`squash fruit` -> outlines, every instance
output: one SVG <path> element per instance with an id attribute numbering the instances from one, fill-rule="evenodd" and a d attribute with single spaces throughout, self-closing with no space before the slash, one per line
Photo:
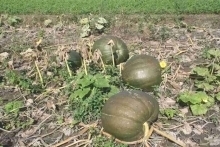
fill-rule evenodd
<path id="1" fill-rule="evenodd" d="M 130 58 L 125 64 L 123 67 L 122 72 L 122 79 L 123 81 L 131 86 L 145 90 L 152 90 L 152 87 L 156 85 L 159 85 L 162 80 L 161 73 L 161 68 L 159 62 L 155 57 L 149 55 L 145 55 L 141 54 L 143 55 L 135 55 Z"/>
<path id="2" fill-rule="evenodd" d="M 114 56 L 114 64 L 116 65 L 126 61 L 129 57 L 129 52 L 126 44 L 119 38 L 115 36 L 104 36 L 94 42 L 93 46 L 91 50 L 93 53 L 97 50 L 99 50 L 101 52 L 101 56 L 104 63 L 108 65 L 113 64 L 113 58 Z M 113 54 L 113 57 L 112 56 Z"/>
<path id="3" fill-rule="evenodd" d="M 82 64 L 82 58 L 81 54 L 74 50 L 71 50 L 68 55 L 68 59 L 67 60 L 69 63 L 69 65 L 71 69 L 75 69 L 79 68 Z"/>
<path id="4" fill-rule="evenodd" d="M 153 97 L 144 92 L 137 90 L 133 90 L 131 91 L 122 91 L 114 95 L 107 100 L 102 109 L 101 117 L 102 125 L 104 129 L 105 132 L 109 134 L 122 141 L 130 142 L 135 141 L 136 141 L 143 138 L 146 132 L 145 131 L 146 124 L 149 125 L 154 122 L 157 118 L 159 113 L 159 105 L 156 99 Z"/>

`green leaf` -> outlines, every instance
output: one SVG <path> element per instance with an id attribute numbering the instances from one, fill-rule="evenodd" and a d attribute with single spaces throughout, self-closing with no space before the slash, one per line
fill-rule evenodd
<path id="1" fill-rule="evenodd" d="M 109 80 L 102 75 L 100 74 L 98 74 L 94 77 L 95 81 L 94 85 L 99 88 L 110 87 L 109 82 Z"/>
<path id="2" fill-rule="evenodd" d="M 81 99 L 85 97 L 90 91 L 90 88 L 84 88 L 82 89 L 76 89 L 78 90 L 74 91 L 74 93 L 72 93 L 70 97 L 72 98 L 70 99 L 74 99 L 73 100 L 77 98 L 77 97 Z"/>
<path id="3" fill-rule="evenodd" d="M 20 109 L 23 105 L 23 102 L 21 101 L 15 101 L 7 103 L 4 107 L 6 113 L 12 113 L 17 114 L 19 111 L 19 107 Z"/>
<path id="4" fill-rule="evenodd" d="M 219 102 L 220 100 L 220 93 L 219 91 L 217 95 L 216 93 L 216 98 Z"/>
<path id="5" fill-rule="evenodd" d="M 108 97 L 110 97 L 119 92 L 119 88 L 118 88 L 115 86 L 111 86 L 111 89 L 109 93 L 108 92 Z"/>
<path id="6" fill-rule="evenodd" d="M 202 104 L 199 104 L 195 105 L 190 105 L 191 110 L 194 116 L 195 115 L 201 115 L 206 114 L 208 110 L 206 105 Z"/>
<path id="7" fill-rule="evenodd" d="M 174 117 L 174 115 L 178 114 L 177 113 L 177 110 L 170 108 L 169 108 L 162 110 L 161 113 L 166 116 L 166 117 L 170 119 Z"/>
<path id="8" fill-rule="evenodd" d="M 209 54 L 215 57 L 220 57 L 220 50 L 218 49 L 211 49 L 207 51 Z"/>
<path id="9" fill-rule="evenodd" d="M 92 76 L 91 75 L 87 75 L 85 76 L 81 79 L 78 80 L 77 83 L 78 84 L 80 85 L 80 88 L 83 88 L 88 86 L 94 83 L 94 80 Z"/>
<path id="10" fill-rule="evenodd" d="M 214 75 L 210 75 L 212 74 L 208 75 L 205 79 L 207 82 L 211 82 L 215 81 L 217 77 Z"/>
<path id="11" fill-rule="evenodd" d="M 214 90 L 215 87 L 214 86 L 209 84 L 210 83 L 199 82 L 194 84 L 196 85 L 195 86 L 199 88 L 206 90 L 204 91 L 209 91 Z"/>
<path id="12" fill-rule="evenodd" d="M 200 76 L 204 76 L 202 77 L 206 76 L 209 76 L 210 74 L 208 70 L 208 68 L 200 67 L 195 67 L 193 70 L 193 72 Z"/>
<path id="13" fill-rule="evenodd" d="M 220 65 L 215 63 L 216 64 L 213 64 L 214 69 L 216 70 L 220 70 Z"/>
<path id="14" fill-rule="evenodd" d="M 210 97 L 204 92 L 185 92 L 181 94 L 178 99 L 179 100 L 187 104 L 199 104 L 203 102 L 204 103 L 208 102 L 208 101 Z"/>

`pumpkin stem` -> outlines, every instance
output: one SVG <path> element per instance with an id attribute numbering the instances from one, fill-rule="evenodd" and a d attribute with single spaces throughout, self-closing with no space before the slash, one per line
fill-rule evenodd
<path id="1" fill-rule="evenodd" d="M 149 126 L 147 122 L 146 122 L 143 124 L 144 128 L 144 140 L 146 138 L 150 138 L 147 136 L 150 136 L 152 134 L 149 135 Z M 152 132 L 151 131 L 151 133 L 152 133 Z"/>
<path id="2" fill-rule="evenodd" d="M 173 137 L 164 132 L 161 131 L 153 127 L 152 127 L 154 131 L 160 135 L 165 137 L 177 144 L 181 146 L 182 147 L 187 147 L 185 146 L 187 145 L 182 142 L 177 140 Z"/>
<path id="3" fill-rule="evenodd" d="M 113 51 L 112 49 L 114 45 L 114 41 L 112 40 L 111 39 L 108 43 L 109 46 L 110 44 L 111 50 L 111 54 L 112 58 L 113 66 L 115 66 L 115 63 Z"/>
<path id="4" fill-rule="evenodd" d="M 86 63 L 84 58 L 83 60 L 83 64 L 86 76 L 87 75 L 88 75 Z"/>

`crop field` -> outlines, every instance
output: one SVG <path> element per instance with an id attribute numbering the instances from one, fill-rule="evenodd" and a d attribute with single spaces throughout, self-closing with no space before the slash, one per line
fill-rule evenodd
<path id="1" fill-rule="evenodd" d="M 220 13 L 220 0 L 137 0 L 139 1 L 133 0 L 113 0 L 109 1 L 105 0 L 88 0 L 84 1 L 80 0 L 31 0 L 28 1 L 24 0 L 15 1 L 17 0 L 0 0 L 0 13 L 21 14 L 39 13 L 42 14 L 89 14 L 89 13 L 96 14 L 104 14 L 108 13 L 109 14 L 115 13 L 122 14 L 120 13 L 129 14 L 135 14 L 133 13 L 140 14 L 144 13 L 147 14 L 183 14 L 181 13 L 189 14 Z"/>
<path id="2" fill-rule="evenodd" d="M 89 0 L 85 2 L 78 0 L 25 1 L 0 0 L 0 147 L 148 147 L 220 147 L 220 29 L 220 19 L 219 15 L 220 1 L 208 0 L 190 0 L 180 1 L 160 0 L 136 1 L 132 0 L 108 1 Z"/>

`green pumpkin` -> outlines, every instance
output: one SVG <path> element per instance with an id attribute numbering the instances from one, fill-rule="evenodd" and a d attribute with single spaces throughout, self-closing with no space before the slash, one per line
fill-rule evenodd
<path id="1" fill-rule="evenodd" d="M 119 64 L 126 61 L 129 57 L 129 52 L 126 44 L 119 38 L 115 36 L 104 36 L 94 42 L 92 49 L 93 54 L 96 50 L 99 50 L 101 52 L 101 56 L 104 63 L 105 64 L 110 65 L 108 64 L 113 64 L 112 55 L 112 53 L 113 53 L 115 65 Z M 111 50 L 112 47 L 112 51 Z"/>
<path id="2" fill-rule="evenodd" d="M 145 127 L 147 127 L 157 120 L 159 112 L 159 105 L 156 99 L 148 94 L 138 90 L 135 90 L 131 91 L 122 91 L 114 95 L 108 99 L 103 107 L 101 115 L 101 120 L 104 131 L 118 139 L 122 141 L 130 142 L 135 141 L 136 141 L 143 138 L 146 132 L 145 131 Z"/>
<path id="3" fill-rule="evenodd" d="M 134 55 L 127 61 L 123 67 L 122 74 L 122 80 L 126 83 L 134 87 L 143 89 L 144 90 L 152 90 L 152 87 L 156 85 L 159 85 L 162 80 L 161 73 L 161 68 L 159 62 L 155 57 L 148 55 Z"/>
<path id="4" fill-rule="evenodd" d="M 69 65 L 71 69 L 75 69 L 81 67 L 82 63 L 82 58 L 81 54 L 73 50 L 71 50 L 68 55 L 68 60 L 67 60 L 69 63 Z"/>

